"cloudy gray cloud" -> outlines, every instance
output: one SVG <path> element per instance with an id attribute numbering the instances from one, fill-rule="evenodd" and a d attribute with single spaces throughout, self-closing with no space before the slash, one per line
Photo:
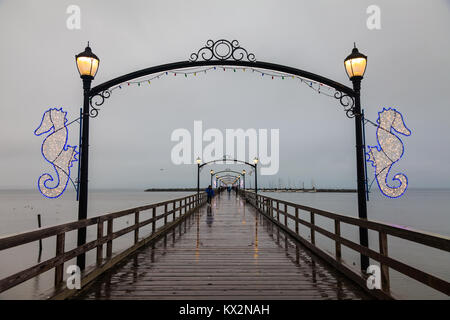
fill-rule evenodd
<path id="1" fill-rule="evenodd" d="M 450 111 L 447 93 L 450 82 L 449 1 L 232 1 L 224 2 L 208 1 L 0 1 L 0 33 L 2 41 L 0 71 L 0 147 L 1 153 L 0 188 L 34 188 L 40 174 L 52 171 L 40 154 L 42 138 L 33 135 L 44 111 L 50 107 L 62 107 L 69 112 L 69 119 L 77 118 L 82 103 L 81 84 L 74 62 L 74 55 L 83 50 L 87 40 L 102 61 L 94 85 L 128 72 L 154 65 L 189 59 L 190 54 L 205 44 L 207 39 L 238 39 L 241 45 L 256 55 L 257 60 L 284 64 L 317 73 L 350 86 L 343 67 L 343 59 L 351 50 L 354 41 L 368 57 L 368 69 L 363 83 L 362 102 L 368 118 L 375 120 L 381 107 L 395 107 L 403 113 L 406 124 L 412 131 L 412 136 L 404 138 L 406 154 L 394 169 L 408 174 L 410 187 L 450 187 L 449 144 Z M 280 128 L 280 171 L 278 176 L 261 177 L 261 184 L 278 183 L 278 178 L 298 184 L 303 180 L 308 187 L 313 179 L 318 187 L 355 187 L 354 121 L 346 118 L 338 101 L 316 93 L 294 81 L 264 79 L 250 73 L 211 72 L 194 78 L 173 77 L 154 81 L 150 86 L 132 87 L 118 91 L 103 105 L 99 116 L 91 121 L 90 158 L 90 182 L 92 187 L 139 188 L 162 186 L 190 186 L 195 184 L 195 166 L 175 166 L 170 163 L 171 132 L 178 127 L 193 130 L 193 120 L 203 120 L 204 128 Z M 68 30 L 66 9 L 71 3 L 81 7 L 81 30 Z M 368 30 L 366 8 L 375 3 L 381 8 L 381 30 Z M 70 129 L 70 144 L 78 144 L 78 127 L 74 124 Z M 371 126 L 367 130 L 368 144 L 375 144 L 375 130 Z M 205 184 L 209 175 L 204 172 Z"/>

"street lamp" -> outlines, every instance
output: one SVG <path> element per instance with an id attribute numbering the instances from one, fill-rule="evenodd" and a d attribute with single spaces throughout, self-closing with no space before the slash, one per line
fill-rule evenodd
<path id="1" fill-rule="evenodd" d="M 243 180 L 243 188 L 245 191 L 245 178 L 246 170 L 244 169 L 242 170 Z"/>
<path id="2" fill-rule="evenodd" d="M 355 117 L 356 149 L 357 173 L 358 199 L 358 216 L 362 219 L 367 219 L 366 191 L 364 166 L 365 162 L 365 146 L 363 145 L 362 130 L 362 118 L 360 97 L 361 81 L 365 73 L 367 62 L 367 56 L 360 53 L 355 44 L 351 54 L 344 60 L 344 64 L 348 77 L 352 81 L 355 97 L 353 113 Z M 360 227 L 359 230 L 361 246 L 368 247 L 368 229 Z M 369 257 L 361 254 L 361 270 L 366 271 L 369 266 Z"/>
<path id="3" fill-rule="evenodd" d="M 98 70 L 100 59 L 94 54 L 89 46 L 89 41 L 88 45 L 85 49 L 85 51 L 75 56 L 77 66 L 81 79 L 88 78 L 93 80 Z"/>
<path id="4" fill-rule="evenodd" d="M 259 161 L 259 159 L 260 158 L 256 157 L 253 159 L 255 171 L 255 196 L 257 193 L 257 189 L 258 191 L 257 184 L 257 165 Z"/>
<path id="5" fill-rule="evenodd" d="M 88 161 L 89 129 L 89 95 L 91 87 L 91 83 L 97 73 L 100 61 L 98 57 L 93 53 L 89 45 L 85 49 L 85 51 L 75 56 L 76 63 L 78 71 L 83 82 L 83 106 L 82 123 L 81 148 L 79 156 L 80 162 L 80 174 L 79 197 L 78 220 L 82 220 L 87 218 L 88 197 Z M 86 243 L 86 227 L 78 229 L 77 240 L 77 246 L 80 247 Z M 77 256 L 77 264 L 81 270 L 85 270 L 85 252 Z"/>
<path id="6" fill-rule="evenodd" d="M 359 79 L 359 80 L 363 79 L 364 74 L 366 69 L 367 62 L 367 58 L 364 54 L 360 53 L 356 47 L 355 43 L 351 54 L 345 59 L 344 63 L 347 74 L 350 79 L 350 80 Z"/>
<path id="7" fill-rule="evenodd" d="M 212 186 L 214 172 L 215 171 L 211 169 L 210 172 L 211 177 L 210 178 L 210 185 Z"/>

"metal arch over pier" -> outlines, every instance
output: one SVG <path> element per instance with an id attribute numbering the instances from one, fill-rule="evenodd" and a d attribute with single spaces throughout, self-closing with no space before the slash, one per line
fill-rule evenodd
<path id="1" fill-rule="evenodd" d="M 239 177 L 242 175 L 244 179 L 244 190 L 245 188 L 245 171 L 243 172 L 236 171 L 228 169 L 224 170 L 223 170 L 213 173 L 215 174 L 212 174 L 216 176 L 216 180 L 221 177 L 218 177 L 218 174 L 225 173 L 234 173 L 238 175 L 239 176 L 232 176 L 241 178 Z"/>
<path id="2" fill-rule="evenodd" d="M 402 261 L 388 251 L 388 238 L 399 238 L 410 243 L 440 250 L 444 254 L 450 254 L 450 238 L 383 223 L 342 215 L 272 198 L 252 192 L 240 190 L 237 195 L 231 194 L 213 198 L 212 206 L 205 206 L 207 193 L 201 193 L 198 200 L 196 194 L 184 197 L 27 232 L 0 238 L 0 251 L 35 243 L 43 238 L 56 243 L 55 256 L 43 253 L 46 259 L 0 279 L 0 299 L 3 293 L 47 272 L 54 276 L 54 285 L 48 282 L 49 291 L 36 293 L 36 297 L 47 299 L 210 299 L 385 299 L 398 298 L 390 278 L 390 271 L 394 270 L 410 281 L 414 280 L 429 288 L 450 297 L 450 279 L 443 279 Z M 344 261 L 343 248 L 367 255 L 381 267 L 381 289 L 369 289 L 366 284 L 367 276 Z M 65 269 L 75 257 L 93 251 L 95 255 L 81 275 L 81 291 L 67 288 L 64 278 Z M 380 235 L 370 248 L 366 248 L 340 232 L 349 226 L 366 228 Z M 96 236 L 84 245 L 73 247 L 73 242 L 65 234 L 91 226 L 96 229 Z M 319 236 L 329 238 L 334 248 L 325 248 L 315 239 Z M 330 220 L 334 228 L 323 228 L 324 219 Z M 125 224 L 123 219 L 132 219 L 130 224 Z M 130 247 L 122 246 L 127 241 Z"/>
<path id="3" fill-rule="evenodd" d="M 365 63 L 362 74 L 354 74 L 352 69 L 352 75 L 348 74 L 353 84 L 353 89 L 323 76 L 292 67 L 266 62 L 257 61 L 254 54 L 249 52 L 244 48 L 240 46 L 237 40 L 230 41 L 222 39 L 216 41 L 208 40 L 205 46 L 190 55 L 190 60 L 155 66 L 126 74 L 105 82 L 91 89 L 91 83 L 94 78 L 98 68 L 99 59 L 92 51 L 88 45 L 84 52 L 76 56 L 77 63 L 79 57 L 88 58 L 88 60 L 97 62 L 94 73 L 84 74 L 80 74 L 83 81 L 84 100 L 83 107 L 83 122 L 80 160 L 79 207 L 78 214 L 79 220 L 87 218 L 88 186 L 89 130 L 89 118 L 98 116 L 99 108 L 111 95 L 111 88 L 125 82 L 152 74 L 186 68 L 192 68 L 210 66 L 230 66 L 256 68 L 278 72 L 307 79 L 329 87 L 335 90 L 333 97 L 338 100 L 343 107 L 347 117 L 355 119 L 357 184 L 358 196 L 358 214 L 360 218 L 367 219 L 365 160 L 362 132 L 362 116 L 360 98 L 361 81 L 364 75 Z M 362 59 L 367 63 L 367 57 L 359 53 L 355 45 L 351 55 L 346 58 L 345 64 L 350 61 L 351 65 L 353 60 Z M 366 247 L 368 246 L 368 230 L 360 227 L 360 244 Z M 86 243 L 86 229 L 80 229 L 78 236 L 78 246 Z M 361 254 L 361 269 L 365 271 L 369 265 L 369 258 Z M 85 257 L 82 255 L 77 258 L 77 264 L 83 270 L 85 266 Z M 257 193 L 257 174 L 255 174 L 255 193 Z M 199 177 L 196 187 L 199 193 Z M 91 65 L 89 70 L 93 70 Z"/>
<path id="4" fill-rule="evenodd" d="M 227 185 L 236 183 L 239 179 L 239 177 L 238 176 L 230 175 L 224 175 L 217 178 L 222 181 Z"/>
<path id="5" fill-rule="evenodd" d="M 213 60 L 209 61 L 183 61 L 172 63 L 164 64 L 147 68 L 124 75 L 105 82 L 92 88 L 90 92 L 91 97 L 101 93 L 119 84 L 149 75 L 162 72 L 187 68 L 199 67 L 218 66 L 257 68 L 280 72 L 306 78 L 326 85 L 335 88 L 337 91 L 352 97 L 355 95 L 353 89 L 337 82 L 319 75 L 306 71 L 292 67 L 267 62 L 257 61 L 245 61 L 223 60 Z"/>
<path id="6" fill-rule="evenodd" d="M 200 164 L 200 168 L 202 168 L 204 166 L 218 163 L 223 162 L 227 163 L 228 162 L 238 163 L 247 165 L 252 167 L 254 168 L 257 166 L 254 164 L 252 164 L 246 161 L 235 159 L 225 159 L 225 158 L 223 159 L 213 160 L 203 163 Z"/>
<path id="7" fill-rule="evenodd" d="M 190 60 L 155 66 L 126 74 L 105 82 L 91 89 L 91 83 L 94 78 L 98 68 L 99 60 L 88 45 L 84 52 L 76 56 L 77 65 L 78 67 L 78 58 L 87 58 L 91 63 L 95 60 L 97 64 L 94 73 L 82 74 L 79 68 L 80 75 L 83 80 L 84 101 L 83 106 L 83 124 L 81 140 L 79 192 L 79 207 L 78 214 L 79 220 L 87 218 L 88 186 L 89 130 L 89 118 L 98 116 L 99 108 L 111 95 L 111 88 L 125 82 L 159 72 L 165 72 L 178 69 L 211 66 L 229 66 L 257 68 L 279 72 L 311 80 L 334 89 L 333 97 L 339 100 L 349 118 L 355 117 L 357 186 L 358 192 L 358 214 L 360 218 L 367 219 L 365 170 L 365 159 L 362 132 L 362 116 L 360 98 L 361 81 L 364 74 L 348 74 L 353 84 L 353 89 L 323 76 L 292 67 L 266 62 L 257 61 L 254 54 L 249 52 L 244 48 L 240 46 L 237 40 L 227 41 L 229 40 L 221 39 L 216 41 L 208 40 L 205 46 L 190 55 Z M 368 230 L 360 227 L 360 245 L 368 247 Z M 367 57 L 359 53 L 355 45 L 351 55 L 347 57 L 346 62 L 357 57 L 367 62 Z M 79 229 L 78 238 L 78 245 L 83 245 L 86 241 L 86 229 Z M 365 271 L 369 265 L 369 258 L 362 253 L 361 258 L 361 269 Z M 85 255 L 77 257 L 77 264 L 81 269 L 85 269 Z M 255 174 L 255 193 L 258 193 L 257 180 L 257 174 Z M 198 172 L 197 191 L 197 200 L 199 192 L 199 174 Z M 92 65 L 87 69 L 93 71 Z"/>

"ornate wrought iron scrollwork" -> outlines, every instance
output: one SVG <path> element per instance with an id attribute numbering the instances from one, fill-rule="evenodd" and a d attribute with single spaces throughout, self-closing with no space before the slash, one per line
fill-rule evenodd
<path id="1" fill-rule="evenodd" d="M 339 100 L 340 104 L 344 107 L 344 111 L 345 111 L 348 118 L 352 118 L 355 117 L 354 109 L 355 101 L 354 97 L 351 96 L 340 91 L 336 91 L 334 94 L 334 98 Z"/>
<path id="2" fill-rule="evenodd" d="M 245 59 L 251 62 L 256 61 L 254 53 L 248 53 L 247 50 L 239 46 L 239 42 L 236 40 L 229 41 L 224 39 L 221 39 L 216 41 L 210 40 L 207 41 L 205 46 L 199 49 L 197 53 L 193 52 L 190 56 L 190 61 L 194 62 L 200 58 L 206 61 L 214 60 L 214 58 L 221 61 L 225 60 L 229 60 L 240 61 Z"/>
<path id="3" fill-rule="evenodd" d="M 103 91 L 98 93 L 90 97 L 89 101 L 91 109 L 90 110 L 89 115 L 92 119 L 93 118 L 97 117 L 99 112 L 100 108 L 96 108 L 102 105 L 105 101 L 105 99 L 107 99 L 111 96 L 111 92 L 109 90 L 105 90 Z"/>

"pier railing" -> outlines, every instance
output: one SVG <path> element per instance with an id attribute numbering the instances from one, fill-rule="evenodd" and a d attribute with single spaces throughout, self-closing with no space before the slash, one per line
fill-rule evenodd
<path id="1" fill-rule="evenodd" d="M 345 264 L 342 258 L 342 246 L 349 248 L 374 260 L 380 264 L 381 276 L 381 290 L 370 290 L 370 293 L 382 298 L 392 298 L 389 270 L 392 269 L 442 293 L 450 296 L 450 283 L 446 281 L 391 257 L 388 252 L 388 235 L 441 250 L 445 253 L 450 253 L 450 238 L 444 236 L 427 233 L 378 222 L 337 214 L 273 198 L 247 191 L 241 191 L 245 198 L 263 214 L 279 227 L 284 230 L 306 247 L 367 290 L 367 275 L 360 272 Z M 345 238 L 341 234 L 341 227 L 344 224 L 355 226 L 378 232 L 378 242 L 379 248 L 378 252 Z M 334 241 L 335 246 L 333 255 L 317 246 L 315 238 L 316 232 Z M 332 233 L 314 223 L 316 215 L 327 218 L 334 222 L 334 229 Z M 300 234 L 299 229 L 299 224 L 309 228 L 309 234 Z M 306 212 L 309 216 L 309 221 L 299 218 L 300 211 Z"/>
<path id="2" fill-rule="evenodd" d="M 201 193 L 180 198 L 116 212 L 82 220 L 13 235 L 0 238 L 0 251 L 5 250 L 51 237 L 56 237 L 56 251 L 54 257 L 25 269 L 0 280 L 0 293 L 52 269 L 55 271 L 54 286 L 51 296 L 59 298 L 64 298 L 72 294 L 63 285 L 64 263 L 82 254 L 92 250 L 96 250 L 96 264 L 83 272 L 81 282 L 82 286 L 91 281 L 142 246 L 156 239 L 167 231 L 171 229 L 206 202 L 206 193 Z M 67 232 L 81 229 L 97 224 L 97 232 L 96 239 L 68 251 L 65 250 Z M 130 233 L 134 233 L 134 245 L 113 257 L 113 240 Z M 114 220 L 131 215 L 134 216 L 134 224 L 113 232 Z M 151 234 L 140 240 L 140 229 L 151 224 Z M 152 218 L 141 220 L 141 214 L 145 211 L 150 211 Z M 156 223 L 162 219 L 163 224 L 158 228 Z M 102 248 L 106 244 L 106 255 Z M 169 223 L 168 219 L 169 216 L 173 217 Z"/>

